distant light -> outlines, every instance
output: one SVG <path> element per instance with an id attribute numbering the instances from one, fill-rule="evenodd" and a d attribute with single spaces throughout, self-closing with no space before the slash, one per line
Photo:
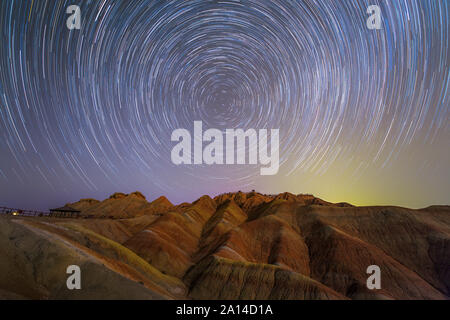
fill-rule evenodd
<path id="1" fill-rule="evenodd" d="M 12 215 L 15 216 L 19 215 L 20 214 L 16 211 L 17 212 L 13 212 Z"/>

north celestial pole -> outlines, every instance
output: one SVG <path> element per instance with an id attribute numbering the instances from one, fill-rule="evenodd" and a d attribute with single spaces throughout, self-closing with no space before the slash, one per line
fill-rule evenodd
<path id="1" fill-rule="evenodd" d="M 449 204 L 450 186 L 450 101 L 449 97 L 450 75 L 450 2 L 445 0 L 339 1 L 266 1 L 262 0 L 222 1 L 85 1 L 5 0 L 0 2 L 0 204 L 30 208 L 47 208 L 85 197 L 104 198 L 115 191 L 128 192 L 141 190 L 150 200 L 165 194 L 172 202 L 191 201 L 200 195 L 252 189 L 267 193 L 311 193 L 330 201 L 346 201 L 361 205 L 390 204 L 418 207 L 434 204 Z M 280 172 L 274 177 L 260 177 L 259 166 L 176 166 L 171 163 L 171 132 L 178 128 L 191 128 L 197 119 L 207 128 L 280 128 Z M 379 5 L 382 13 L 382 30 L 369 30 L 366 25 L 369 5 Z M 77 4 L 81 10 L 81 30 L 68 30 L 66 8 Z"/>

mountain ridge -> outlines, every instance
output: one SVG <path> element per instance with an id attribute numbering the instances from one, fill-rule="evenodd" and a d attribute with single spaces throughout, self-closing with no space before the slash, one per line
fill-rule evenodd
<path id="1" fill-rule="evenodd" d="M 227 193 L 212 197 L 205 195 L 191 203 L 173 204 L 163 196 L 149 202 L 140 192 L 114 194 L 104 200 L 84 199 L 68 205 L 81 211 L 79 219 L 7 217 L 0 217 L 0 253 L 9 258 L 0 262 L 0 289 L 0 297 L 49 298 L 97 298 L 103 295 L 107 298 L 120 299 L 370 299 L 450 299 L 450 206 L 430 206 L 419 210 L 390 206 L 373 206 L 359 207 L 346 203 L 331 203 L 307 194 L 295 195 L 287 192 L 275 195 L 267 195 L 252 191 Z M 54 264 L 61 265 L 70 260 L 86 266 L 88 272 L 96 272 L 108 279 L 101 291 L 96 285 L 88 286 L 88 291 L 72 295 L 64 290 L 65 272 L 52 273 L 52 282 L 43 277 L 35 280 L 31 285 L 24 283 L 14 287 L 6 276 L 14 271 L 13 260 L 25 256 L 32 257 L 33 273 L 24 262 L 19 268 L 28 278 L 36 274 L 45 274 L 45 266 Z M 381 290 L 369 290 L 366 285 L 367 276 L 366 270 L 369 265 L 378 265 L 381 270 Z M 100 267 L 86 263 L 86 258 L 101 262 Z M 56 261 L 49 261 L 49 252 L 58 252 Z M 15 245 L 16 234 L 20 234 L 20 242 L 28 245 Z M 126 287 L 131 290 L 129 296 L 121 289 Z M 30 288 L 30 296 L 20 288 Z M 13 277 L 19 284 L 22 278 Z M 43 243 L 38 248 L 32 243 Z M 52 283 L 61 283 L 57 288 Z"/>

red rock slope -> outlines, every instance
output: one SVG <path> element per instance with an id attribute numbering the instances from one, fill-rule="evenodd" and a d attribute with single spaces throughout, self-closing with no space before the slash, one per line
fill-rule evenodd
<path id="1" fill-rule="evenodd" d="M 450 295 L 450 206 L 436 206 L 418 210 L 395 207 L 356 207 L 346 203 L 333 204 L 309 195 L 245 193 L 241 192 L 224 194 L 213 198 L 205 195 L 191 204 L 187 203 L 175 206 L 163 197 L 149 203 L 142 194 L 137 192 L 128 195 L 117 193 L 103 201 L 86 199 L 70 205 L 81 210 L 85 219 L 17 218 L 0 218 L 0 230 L 9 230 L 0 234 L 0 252 L 8 259 L 0 261 L 0 269 L 12 272 L 14 259 L 21 256 L 37 255 L 33 272 L 42 272 L 49 262 L 48 250 L 57 250 L 64 257 L 75 249 L 104 267 L 88 267 L 100 273 L 109 272 L 118 276 L 105 282 L 105 292 L 117 292 L 118 298 L 257 299 L 448 299 Z M 54 289 L 44 276 L 27 285 L 20 278 L 0 276 L 0 295 L 11 298 L 22 296 L 30 298 L 71 298 L 62 285 Z M 30 244 L 19 249 L 13 245 L 16 233 L 20 234 L 26 243 L 37 237 L 45 241 L 55 237 L 65 244 L 55 248 L 45 245 L 38 248 Z M 381 290 L 370 290 L 366 288 L 367 268 L 370 264 L 381 267 Z M 32 277 L 30 266 L 24 260 L 23 269 L 26 277 Z M 120 290 L 121 285 L 131 289 L 129 297 Z M 61 265 L 69 261 L 65 257 Z M 88 297 L 95 297 L 94 291 Z"/>

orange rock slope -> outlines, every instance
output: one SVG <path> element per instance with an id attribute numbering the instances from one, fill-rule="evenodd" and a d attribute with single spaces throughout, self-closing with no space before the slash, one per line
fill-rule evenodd
<path id="1" fill-rule="evenodd" d="M 74 257 L 73 247 L 102 266 L 94 268 L 89 266 L 94 272 L 117 275 L 104 283 L 104 292 L 113 292 L 105 298 L 200 299 L 447 299 L 450 295 L 450 206 L 436 206 L 418 210 L 395 207 L 356 207 L 346 203 L 333 204 L 309 195 L 295 195 L 288 193 L 276 195 L 264 195 L 256 192 L 246 193 L 241 192 L 224 194 L 213 198 L 205 195 L 191 204 L 172 205 L 164 196 L 149 203 L 140 192 L 129 194 L 116 193 L 104 201 L 85 199 L 69 205 L 82 211 L 82 219 L 28 218 L 0 218 L 0 230 L 17 228 L 45 242 L 51 237 L 61 242 L 57 250 Z M 27 298 L 72 298 L 62 285 L 56 289 L 44 281 L 31 285 L 33 294 L 27 297 L 23 282 L 14 290 L 14 281 L 2 279 L 0 274 L 0 296 L 10 297 L 23 296 Z M 44 261 L 31 261 L 35 269 L 46 267 L 46 246 L 39 248 L 45 253 L 37 254 L 34 246 L 19 248 L 10 245 L 0 247 L 11 258 L 32 253 Z M 372 264 L 381 268 L 381 290 L 370 290 L 366 288 L 367 268 Z M 3 231 L 0 235 L 0 243 L 13 243 Z M 2 261 L 0 267 L 11 272 L 11 261 Z M 85 297 L 94 299 L 103 292 L 100 287 L 99 292 L 92 291 Z M 129 295 L 120 290 L 121 286 L 129 288 Z M 22 267 L 26 275 L 29 267 L 25 263 Z"/>

